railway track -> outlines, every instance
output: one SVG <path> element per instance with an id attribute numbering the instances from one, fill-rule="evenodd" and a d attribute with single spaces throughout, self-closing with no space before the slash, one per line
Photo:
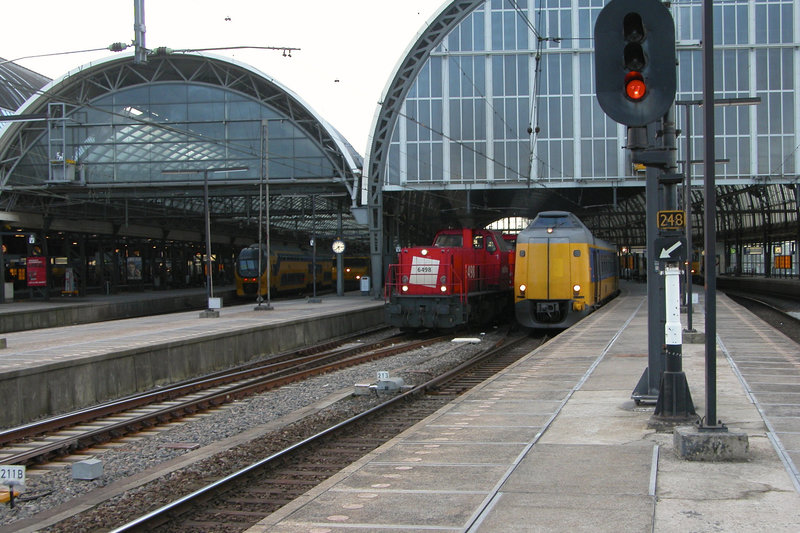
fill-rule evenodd
<path id="1" fill-rule="evenodd" d="M 182 418 L 235 400 L 316 375 L 417 348 L 437 341 L 443 338 L 410 339 L 405 336 L 395 336 L 369 343 L 357 342 L 358 338 L 378 330 L 368 332 L 273 357 L 266 361 L 246 365 L 167 387 L 0 432 L 0 464 L 38 465 L 93 446 Z"/>
<path id="2" fill-rule="evenodd" d="M 542 343 L 543 339 L 520 336 L 491 347 L 457 368 L 434 378 L 367 411 L 335 425 L 157 510 L 114 530 L 118 532 L 146 531 L 243 531 L 276 510 L 448 403 L 453 397 L 471 388 L 528 353 Z"/>
<path id="3" fill-rule="evenodd" d="M 800 319 L 796 318 L 798 306 L 796 301 L 787 301 L 785 297 L 768 294 L 754 294 L 730 291 L 725 291 L 728 297 L 749 310 L 796 342 L 800 344 Z M 794 315 L 789 312 L 794 310 Z"/>

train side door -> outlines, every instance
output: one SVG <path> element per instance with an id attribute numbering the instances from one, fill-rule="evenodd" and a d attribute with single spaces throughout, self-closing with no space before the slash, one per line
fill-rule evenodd
<path id="1" fill-rule="evenodd" d="M 601 256 L 598 249 L 589 247 L 589 251 L 591 255 L 591 282 L 594 289 L 593 302 L 595 303 L 600 301 L 601 287 L 600 281 L 602 276 Z"/>
<path id="2" fill-rule="evenodd" d="M 484 264 L 484 275 L 485 282 L 490 286 L 499 286 L 500 282 L 501 268 L 501 252 L 498 245 L 492 235 L 487 233 L 484 237 L 485 257 L 481 262 Z"/>
<path id="3" fill-rule="evenodd" d="M 472 233 L 469 241 L 465 238 L 465 243 L 470 242 L 473 244 L 468 252 L 469 258 L 468 274 L 470 291 L 483 289 L 486 281 L 486 276 L 487 272 L 486 267 L 487 260 L 485 252 L 485 239 L 484 235 L 477 232 Z"/>

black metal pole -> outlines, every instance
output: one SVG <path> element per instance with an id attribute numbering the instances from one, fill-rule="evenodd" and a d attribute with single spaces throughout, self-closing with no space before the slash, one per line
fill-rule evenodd
<path id="1" fill-rule="evenodd" d="M 795 192 L 796 214 L 796 218 L 797 228 L 798 232 L 795 244 L 794 257 L 795 264 L 797 268 L 798 276 L 800 278 L 800 182 L 796 181 L 795 184 Z M 791 271 L 790 276 L 791 278 Z"/>
<path id="2" fill-rule="evenodd" d="M 0 235 L 0 282 L 2 282 L 2 290 L 0 290 L 0 304 L 5 304 L 5 283 L 6 275 L 5 260 L 3 252 L 3 241 L 1 233 Z"/>
<path id="3" fill-rule="evenodd" d="M 317 281 L 316 274 L 316 234 L 315 236 L 316 228 L 315 201 L 315 198 L 312 194 L 311 198 L 312 206 L 312 286 L 313 298 L 316 299 L 316 285 Z"/>
<path id="4" fill-rule="evenodd" d="M 685 107 L 686 112 L 685 117 L 686 119 L 684 124 L 686 144 L 684 169 L 685 173 L 684 191 L 686 220 L 685 220 L 687 248 L 686 279 L 686 298 L 687 320 L 687 332 L 694 332 L 692 318 L 692 265 L 693 253 L 692 230 L 691 160 L 691 108 L 689 103 Z"/>
<path id="5" fill-rule="evenodd" d="M 703 77 L 704 153 L 704 219 L 705 233 L 704 238 L 705 260 L 705 318 L 706 414 L 704 428 L 719 428 L 716 405 L 716 269 L 715 261 L 716 227 L 715 152 L 713 49 L 713 0 L 703 0 Z"/>
<path id="6" fill-rule="evenodd" d="M 204 194 L 205 216 L 206 250 L 207 287 L 207 309 L 210 310 L 211 298 L 213 296 L 212 283 L 212 272 L 211 245 L 210 222 L 210 209 L 209 202 L 208 179 L 208 170 L 204 170 Z"/>
<path id="7" fill-rule="evenodd" d="M 660 172 L 655 166 L 646 166 L 646 239 L 647 244 L 645 264 L 646 268 L 647 298 L 648 312 L 647 316 L 648 340 L 648 366 L 644 371 L 631 396 L 637 403 L 646 402 L 656 402 L 658 398 L 661 378 L 665 365 L 662 355 L 664 306 L 659 304 L 663 301 L 663 278 L 658 271 L 658 254 L 655 249 L 655 241 L 658 236 L 657 218 L 656 214 L 660 208 L 659 199 L 660 199 L 658 177 Z M 647 125 L 646 146 L 656 149 L 656 124 Z M 629 146 L 636 144 L 630 141 L 631 131 L 629 128 Z M 658 127 L 662 126 L 659 120 Z"/>

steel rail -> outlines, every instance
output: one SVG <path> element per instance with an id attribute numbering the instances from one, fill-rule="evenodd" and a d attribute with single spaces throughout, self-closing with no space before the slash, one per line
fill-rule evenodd
<path id="1" fill-rule="evenodd" d="M 430 343 L 440 341 L 446 336 L 396 344 L 389 347 L 383 347 L 388 341 L 380 341 L 371 345 L 357 346 L 313 356 L 305 356 L 299 359 L 296 365 L 265 376 L 247 377 L 245 383 L 238 382 L 223 390 L 213 392 L 153 411 L 110 424 L 21 452 L 4 457 L 0 464 L 33 464 L 48 460 L 54 456 L 63 455 L 141 430 L 162 423 L 273 388 L 345 367 L 352 366 L 375 359 L 418 348 Z"/>
<path id="2" fill-rule="evenodd" d="M 372 334 L 389 328 L 385 326 L 379 326 L 316 345 L 278 354 L 265 361 L 249 363 L 225 370 L 182 381 L 169 386 L 102 403 L 91 407 L 70 412 L 20 426 L 0 431 L 0 447 L 19 440 L 33 437 L 119 413 L 161 401 L 165 401 L 224 383 L 243 378 L 248 372 L 254 375 L 283 367 L 291 366 L 298 356 L 317 354 L 324 350 L 330 350 L 367 334 Z"/>
<path id="3" fill-rule="evenodd" d="M 290 446 L 204 487 L 195 491 L 145 515 L 112 530 L 111 533 L 118 533 L 138 531 L 148 531 L 182 514 L 190 507 L 213 496 L 217 491 L 222 491 L 229 485 L 274 464 L 292 454 L 310 446 L 336 433 L 410 398 L 421 395 L 445 382 L 452 380 L 458 372 L 462 372 L 494 356 L 503 351 L 511 349 L 529 339 L 527 336 L 522 336 L 508 343 L 501 341 L 457 367 L 425 382 L 384 402 Z"/>

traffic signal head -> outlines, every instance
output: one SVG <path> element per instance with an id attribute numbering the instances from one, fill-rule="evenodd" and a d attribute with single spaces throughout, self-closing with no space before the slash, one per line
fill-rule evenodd
<path id="1" fill-rule="evenodd" d="M 667 8 L 658 0 L 611 0 L 599 14 L 594 28 L 595 52 L 595 73 L 597 98 L 603 110 L 611 119 L 628 126 L 643 126 L 660 118 L 665 114 L 674 100 L 676 87 L 676 74 L 674 22 Z"/>

